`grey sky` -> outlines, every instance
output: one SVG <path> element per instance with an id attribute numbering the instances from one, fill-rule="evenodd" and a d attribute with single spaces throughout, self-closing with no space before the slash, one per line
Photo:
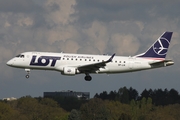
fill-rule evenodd
<path id="1" fill-rule="evenodd" d="M 179 80 L 180 64 L 179 60 L 180 50 L 180 11 L 179 7 L 180 3 L 178 0 L 166 1 L 161 0 L 157 2 L 139 0 L 135 2 L 128 0 L 92 0 L 88 1 L 80 0 L 0 0 L 0 68 L 1 81 L 0 88 L 0 98 L 9 97 L 19 97 L 27 95 L 36 96 L 42 96 L 44 91 L 51 91 L 70 90 L 91 92 L 91 97 L 97 92 L 115 90 L 124 86 L 131 87 L 131 86 L 141 92 L 145 89 L 172 88 L 180 91 L 179 85 L 180 81 Z M 25 71 L 22 69 L 9 68 L 5 63 L 10 59 L 21 52 L 30 51 L 66 52 L 75 53 L 104 54 L 104 53 L 120 55 L 134 55 L 145 51 L 164 31 L 172 31 L 173 33 L 172 41 L 167 58 L 175 60 L 175 65 L 170 67 L 147 71 L 133 73 L 110 75 L 92 75 L 93 79 L 91 82 L 84 81 L 84 75 L 79 75 L 72 77 L 62 76 L 59 72 L 41 71 L 31 71 L 30 79 L 25 79 Z"/>

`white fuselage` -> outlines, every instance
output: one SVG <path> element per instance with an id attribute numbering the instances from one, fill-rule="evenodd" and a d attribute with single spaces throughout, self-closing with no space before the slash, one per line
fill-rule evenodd
<path id="1" fill-rule="evenodd" d="M 97 55 L 81 54 L 77 54 L 59 53 L 39 52 L 24 52 L 26 53 L 22 53 L 20 57 L 15 57 L 6 63 L 9 65 L 9 66 L 26 69 L 33 69 L 50 70 L 54 70 L 59 71 L 62 73 L 63 73 L 64 67 L 77 67 L 100 62 L 108 60 L 111 57 L 107 55 Z M 161 60 L 144 59 L 146 58 L 131 57 L 115 56 L 111 62 L 105 64 L 107 65 L 102 68 L 99 68 L 98 70 L 91 72 L 94 73 L 117 73 L 130 72 L 148 69 L 154 68 L 148 63 L 155 61 L 159 61 Z M 78 72 L 76 73 L 80 73 L 82 72 Z"/>

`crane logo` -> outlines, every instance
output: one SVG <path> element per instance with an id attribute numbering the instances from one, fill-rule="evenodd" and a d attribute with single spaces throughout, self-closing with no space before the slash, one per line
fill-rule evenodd
<path id="1" fill-rule="evenodd" d="M 153 45 L 153 49 L 156 54 L 159 55 L 166 55 L 167 51 L 168 51 L 168 47 L 170 43 L 169 42 L 166 38 L 159 38 L 155 44 Z"/>

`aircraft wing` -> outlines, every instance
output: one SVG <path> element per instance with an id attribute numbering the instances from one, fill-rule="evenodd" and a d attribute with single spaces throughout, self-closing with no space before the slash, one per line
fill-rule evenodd
<path id="1" fill-rule="evenodd" d="M 115 52 L 108 60 L 96 63 L 83 65 L 82 66 L 78 66 L 77 69 L 81 71 L 86 71 L 84 72 L 99 70 L 97 69 L 102 68 L 106 66 L 106 62 L 107 63 L 111 62 L 115 55 Z"/>
<path id="2" fill-rule="evenodd" d="M 174 64 L 175 63 L 171 60 L 163 60 L 161 61 L 160 61 L 156 62 L 158 61 L 152 62 L 148 63 L 153 66 L 163 65 L 164 66 L 169 66 Z"/>

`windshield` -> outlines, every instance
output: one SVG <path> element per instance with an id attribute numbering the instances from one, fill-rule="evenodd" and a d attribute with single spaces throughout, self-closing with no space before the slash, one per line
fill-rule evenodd
<path id="1" fill-rule="evenodd" d="M 16 56 L 16 57 L 20 57 L 20 54 Z"/>
<path id="2" fill-rule="evenodd" d="M 24 58 L 24 55 L 20 54 L 15 57 L 21 58 Z"/>

